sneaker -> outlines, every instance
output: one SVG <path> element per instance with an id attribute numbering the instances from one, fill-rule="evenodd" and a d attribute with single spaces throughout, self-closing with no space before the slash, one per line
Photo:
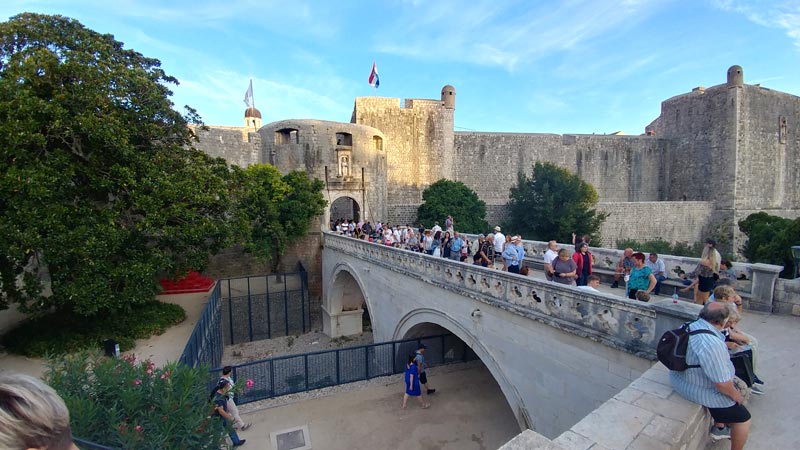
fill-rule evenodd
<path id="1" fill-rule="evenodd" d="M 611 286 L 611 288 L 618 288 L 619 286 L 618 281 L 614 281 Z"/>
<path id="2" fill-rule="evenodd" d="M 710 435 L 713 441 L 718 441 L 724 439 L 731 439 L 730 432 L 730 428 L 727 426 L 721 429 L 718 428 L 712 424 L 710 431 Z"/>
<path id="3" fill-rule="evenodd" d="M 761 386 L 755 383 L 751 386 L 751 392 L 756 395 L 764 395 L 765 392 L 763 391 Z"/>
<path id="4" fill-rule="evenodd" d="M 764 383 L 761 379 L 756 376 L 755 375 L 753 382 L 754 384 L 763 385 L 764 385 Z"/>
<path id="5" fill-rule="evenodd" d="M 244 424 L 241 428 L 242 431 L 246 430 L 251 427 L 252 424 L 251 423 L 248 423 Z"/>
<path id="6" fill-rule="evenodd" d="M 234 444 L 233 447 L 238 447 L 244 445 L 246 441 L 246 439 L 241 439 L 238 444 Z"/>
<path id="7" fill-rule="evenodd" d="M 436 389 L 428 389 L 427 392 L 428 395 L 434 394 L 436 391 Z"/>

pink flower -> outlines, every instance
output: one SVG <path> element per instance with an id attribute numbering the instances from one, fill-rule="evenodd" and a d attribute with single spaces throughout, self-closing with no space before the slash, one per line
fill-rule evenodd
<path id="1" fill-rule="evenodd" d="M 146 371 L 146 372 L 148 375 L 152 375 L 153 373 L 153 369 L 149 368 Z"/>
<path id="2" fill-rule="evenodd" d="M 251 379 L 247 379 L 245 384 L 247 388 L 252 388 L 255 384 L 253 380 Z"/>
<path id="3" fill-rule="evenodd" d="M 134 381 L 133 379 L 133 384 L 138 386 L 139 385 L 141 384 L 141 380 L 137 379 L 135 379 Z"/>
<path id="4" fill-rule="evenodd" d="M 142 432 L 143 428 L 141 425 L 137 425 L 134 427 L 137 432 Z"/>
<path id="5" fill-rule="evenodd" d="M 166 370 L 160 377 L 161 379 L 165 379 L 169 377 L 171 375 L 171 371 L 170 370 Z"/>

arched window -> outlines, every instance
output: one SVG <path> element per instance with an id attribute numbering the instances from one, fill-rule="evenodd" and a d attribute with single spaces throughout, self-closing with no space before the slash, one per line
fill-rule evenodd
<path id="1" fill-rule="evenodd" d="M 377 136 L 373 136 L 373 141 L 375 150 L 380 151 L 384 150 L 383 149 L 383 140 L 381 137 Z"/>

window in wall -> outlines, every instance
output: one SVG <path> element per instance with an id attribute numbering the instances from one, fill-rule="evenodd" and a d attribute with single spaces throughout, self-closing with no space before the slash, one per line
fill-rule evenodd
<path id="1" fill-rule="evenodd" d="M 779 120 L 779 143 L 784 144 L 786 143 L 787 139 L 787 118 L 785 117 L 780 117 Z"/>
<path id="2" fill-rule="evenodd" d="M 297 129 L 285 128 L 287 129 L 282 129 L 275 132 L 275 145 L 289 144 L 293 143 L 295 144 L 299 143 L 299 133 Z"/>
<path id="3" fill-rule="evenodd" d="M 377 136 L 373 136 L 374 148 L 379 151 L 383 151 L 383 141 L 381 137 Z"/>
<path id="4" fill-rule="evenodd" d="M 339 146 L 352 146 L 352 135 L 348 133 L 336 133 L 336 145 Z"/>

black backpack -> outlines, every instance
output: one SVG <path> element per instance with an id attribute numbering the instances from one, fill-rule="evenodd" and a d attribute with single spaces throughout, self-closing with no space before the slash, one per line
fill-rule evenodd
<path id="1" fill-rule="evenodd" d="M 680 328 L 666 331 L 662 336 L 657 346 L 657 356 L 659 361 L 669 369 L 675 371 L 684 371 L 689 368 L 696 368 L 701 366 L 687 364 L 686 357 L 688 346 L 689 336 L 697 334 L 714 334 L 711 330 L 704 329 L 689 331 L 689 322 L 683 324 Z"/>

